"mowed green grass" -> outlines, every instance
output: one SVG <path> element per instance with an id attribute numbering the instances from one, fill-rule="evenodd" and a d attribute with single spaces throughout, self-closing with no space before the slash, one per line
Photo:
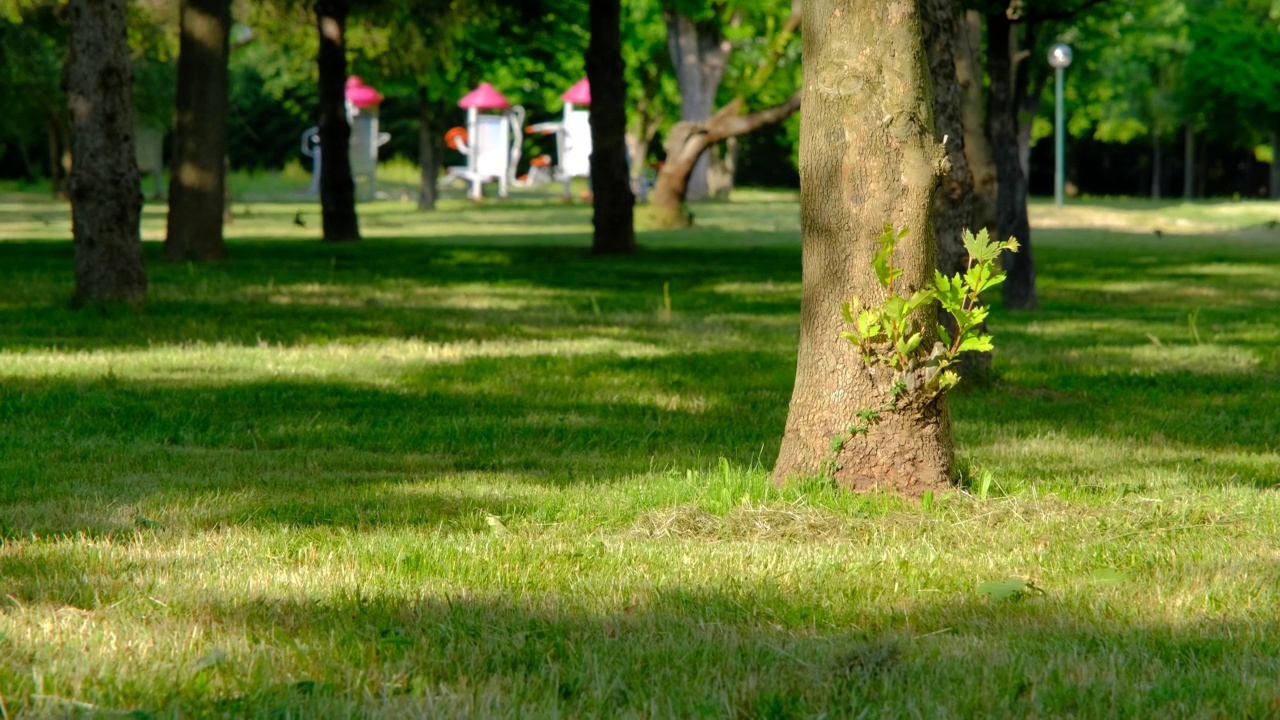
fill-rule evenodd
<path id="1" fill-rule="evenodd" d="M 1218 206 L 1120 206 L 1158 220 L 1212 218 L 1214 235 L 1111 231 L 1038 204 L 1034 242 L 1042 309 L 1031 314 L 994 313 L 996 381 L 960 391 L 951 403 L 965 489 L 922 505 L 842 494 L 817 481 L 780 492 L 768 484 L 794 375 L 800 289 L 798 212 L 793 194 L 743 193 L 739 203 L 698 206 L 694 231 L 642 234 L 638 258 L 588 258 L 590 208 L 524 201 L 475 207 L 452 201 L 430 216 L 393 201 L 362 207 L 367 243 L 336 247 L 315 242 L 316 210 L 287 202 L 238 204 L 228 263 L 210 267 L 163 264 L 149 242 L 150 303 L 144 312 L 69 310 L 72 264 L 64 206 L 29 197 L 0 197 L 0 348 L 0 694 L 8 717 L 958 717 L 1280 717 L 1280 704 L 1280 235 L 1264 224 L 1280 204 L 1242 203 L 1241 220 Z M 1034 585 L 1011 599 L 992 599 L 979 586 L 1015 577 Z M 162 236 L 163 206 L 148 206 L 144 234 Z"/>

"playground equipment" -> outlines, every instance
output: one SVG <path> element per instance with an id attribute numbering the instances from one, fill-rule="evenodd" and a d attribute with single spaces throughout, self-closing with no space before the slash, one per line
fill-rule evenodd
<path id="1" fill-rule="evenodd" d="M 591 105 L 590 84 L 585 77 L 560 96 L 564 102 L 563 118 L 559 121 L 534 124 L 528 128 L 528 133 L 551 134 L 556 135 L 557 161 L 552 178 L 563 183 L 565 197 L 569 196 L 571 179 L 575 177 L 590 178 L 590 158 L 592 151 L 592 142 L 589 111 L 576 109 L 579 105 Z M 533 184 L 543 178 L 532 165 L 525 184 Z"/>
<path id="2" fill-rule="evenodd" d="M 138 168 L 143 175 L 150 175 L 153 183 L 152 199 L 158 199 L 164 197 L 163 178 L 163 156 L 165 131 L 163 127 L 158 127 L 140 122 L 135 124 L 135 151 Z"/>
<path id="3" fill-rule="evenodd" d="M 349 157 L 353 179 L 367 178 L 366 199 L 373 199 L 376 194 L 376 174 L 379 148 L 390 140 L 390 134 L 379 131 L 378 110 L 383 98 L 373 87 L 364 84 L 360 77 L 352 75 L 348 78 L 345 88 L 346 112 L 350 129 Z M 313 158 L 312 179 L 307 190 L 308 194 L 318 194 L 320 187 L 321 159 L 320 135 L 318 127 L 313 127 L 302 133 L 301 148 L 303 154 Z"/>
<path id="4" fill-rule="evenodd" d="M 461 99 L 457 106 L 467 110 L 467 127 L 454 127 L 446 133 L 446 144 L 466 156 L 467 166 L 450 167 L 444 182 L 460 179 L 470 183 L 469 197 L 474 200 L 483 199 L 482 184 L 497 179 L 500 197 L 506 198 L 521 154 L 521 129 L 524 117 L 524 108 L 512 104 L 489 83 L 484 82 Z"/>

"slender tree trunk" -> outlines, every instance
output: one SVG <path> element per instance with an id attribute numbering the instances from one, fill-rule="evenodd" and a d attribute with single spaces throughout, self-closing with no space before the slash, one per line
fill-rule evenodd
<path id="1" fill-rule="evenodd" d="M 1189 201 L 1195 197 L 1195 141 L 1194 129 L 1192 123 L 1186 123 L 1184 133 L 1185 140 L 1184 149 L 1184 171 L 1183 198 Z"/>
<path id="2" fill-rule="evenodd" d="M 894 372 L 866 367 L 857 348 L 839 336 L 844 327 L 840 305 L 856 296 L 875 303 L 885 296 L 871 265 L 884 223 L 913 231 L 898 247 L 896 262 L 905 270 L 898 287 L 908 294 L 930 280 L 937 262 L 931 215 L 937 178 L 946 160 L 934 137 L 928 73 L 917 2 L 880 3 L 855 0 L 812 0 L 805 8 L 803 23 L 804 86 L 800 165 L 803 242 L 803 283 L 797 376 L 774 478 L 779 483 L 831 468 L 838 484 L 858 490 L 884 489 L 912 496 L 948 488 L 952 475 L 952 446 L 949 414 L 943 399 L 891 403 Z M 881 417 L 833 452 L 832 439 L 845 434 L 863 410 L 876 410 Z"/>
<path id="3" fill-rule="evenodd" d="M 797 93 L 781 105 L 749 114 L 742 114 L 744 104 L 742 98 L 737 98 L 719 110 L 707 121 L 693 122 L 681 121 L 673 126 L 667 135 L 666 147 L 667 157 L 660 170 L 650 197 L 651 212 L 655 223 L 661 227 L 673 228 L 687 226 L 688 216 L 683 204 L 691 169 L 703 152 L 719 141 L 746 134 L 764 126 L 782 121 L 800 108 L 801 94 Z"/>
<path id="4" fill-rule="evenodd" d="M 1153 130 L 1152 137 L 1152 164 L 1151 197 L 1154 200 L 1161 200 L 1161 184 L 1163 172 L 1162 165 L 1162 149 L 1159 134 Z"/>
<path id="5" fill-rule="evenodd" d="M 1280 130 L 1273 129 L 1270 133 L 1270 142 L 1272 150 L 1272 159 L 1270 165 L 1269 199 L 1280 199 Z"/>
<path id="6" fill-rule="evenodd" d="M 1027 207 L 1027 182 L 1020 157 L 1018 135 L 1018 95 L 1015 90 L 1011 23 L 1003 12 L 987 15 L 987 67 L 990 80 L 989 103 L 987 116 L 988 132 L 997 169 L 997 234 L 999 241 L 1015 237 L 1021 246 L 1018 253 L 1004 253 L 1002 260 L 1007 277 L 1003 287 L 1005 308 L 1016 310 L 1031 310 L 1037 307 L 1033 258 Z"/>
<path id="7" fill-rule="evenodd" d="M 589 10 L 590 38 L 586 60 L 588 78 L 592 91 L 592 104 L 590 120 L 593 147 L 590 162 L 593 195 L 593 253 L 599 255 L 631 254 L 636 250 L 634 227 L 634 197 L 630 184 L 626 156 L 626 92 L 625 67 L 621 52 L 621 0 L 591 0 Z"/>
<path id="8" fill-rule="evenodd" d="M 71 113 L 73 167 L 71 175 L 73 234 L 76 252 L 74 305 L 99 304 L 120 301 L 136 305 L 144 302 L 147 285 L 139 229 L 142 198 L 134 141 L 134 116 L 132 104 L 133 73 L 126 32 L 126 0 L 71 0 L 68 6 L 70 18 L 70 51 L 65 70 L 64 83 Z"/>
<path id="9" fill-rule="evenodd" d="M 962 92 L 962 118 L 965 154 L 973 179 L 973 217 L 971 229 L 975 231 L 984 228 L 994 237 L 997 233 L 997 178 L 992 149 L 986 135 L 985 116 L 985 103 L 981 57 L 983 24 L 981 14 L 971 10 L 964 13 L 957 35 L 956 73 Z"/>
<path id="10" fill-rule="evenodd" d="M 669 47 L 681 97 L 681 120 L 695 122 L 708 120 L 714 107 L 716 94 L 724 74 L 731 45 L 719 33 L 716 27 L 711 23 L 698 24 L 684 14 L 669 10 L 665 15 L 668 31 Z M 708 196 L 707 174 L 710 162 L 709 154 L 704 152 L 695 162 L 689 178 L 686 200 L 701 200 Z"/>
<path id="11" fill-rule="evenodd" d="M 227 257 L 223 236 L 229 94 L 229 60 L 230 0 L 180 0 L 180 43 L 176 101 L 174 155 L 170 180 L 168 226 L 164 250 L 165 259 L 173 261 L 217 261 Z"/>
<path id="12" fill-rule="evenodd" d="M 920 3 L 924 46 L 926 51 L 933 88 L 935 139 L 944 146 L 949 166 L 933 197 L 933 223 L 939 270 L 949 276 L 967 271 L 968 254 L 963 245 L 963 233 L 974 226 L 974 184 L 968 161 L 967 137 L 964 124 L 966 97 L 960 82 L 957 59 L 968 52 L 958 46 L 965 21 L 960 9 L 950 0 L 924 0 Z M 983 382 L 990 376 L 992 354 L 971 352 L 961 355 L 958 370 L 967 381 Z M 940 310 L 939 319 L 953 336 L 957 330 L 953 316 Z M 985 322 L 979 331 L 985 332 Z"/>
<path id="13" fill-rule="evenodd" d="M 349 11 L 349 0 L 316 0 L 315 9 L 320 40 L 318 57 L 319 77 L 319 128 L 321 152 L 321 202 L 324 240 L 328 242 L 355 242 L 361 240 L 355 204 L 355 185 L 352 177 L 349 152 L 350 131 L 345 108 L 345 86 L 347 75 L 345 48 L 345 26 Z"/>
<path id="14" fill-rule="evenodd" d="M 435 129 L 433 103 L 429 98 L 425 87 L 420 87 L 418 92 L 420 105 L 419 124 L 419 145 L 420 189 L 417 209 L 426 211 L 435 209 L 438 196 L 438 188 L 443 151 L 442 134 Z"/>

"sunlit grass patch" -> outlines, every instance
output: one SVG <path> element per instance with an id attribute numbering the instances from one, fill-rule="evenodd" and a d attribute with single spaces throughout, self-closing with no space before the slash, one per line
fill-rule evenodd
<path id="1" fill-rule="evenodd" d="M 780 490 L 769 479 L 794 379 L 800 295 L 799 226 L 794 194 L 744 192 L 745 202 L 697 204 L 692 232 L 641 234 L 637 258 L 589 258 L 590 207 L 532 195 L 474 206 L 450 195 L 433 215 L 397 199 L 360 206 L 368 241 L 355 247 L 319 244 L 314 202 L 276 194 L 237 196 L 226 264 L 166 265 L 149 242 L 150 297 L 145 311 L 70 312 L 71 249 L 60 229 L 65 206 L 2 200 L 0 226 L 8 261 L 0 269 L 0 689 L 11 716 L 426 717 L 900 717 L 1271 717 L 1280 693 L 1280 623 L 1280 329 L 1274 321 L 1275 247 L 1254 223 L 1271 205 L 1095 207 L 1098 212 L 1144 213 L 1145 222 L 1246 228 L 1224 236 L 1035 229 L 1041 310 L 992 315 L 996 373 L 990 386 L 965 386 L 950 400 L 962 484 L 919 503 L 844 493 L 820 479 Z M 149 238 L 163 228 L 162 206 L 147 206 Z"/>

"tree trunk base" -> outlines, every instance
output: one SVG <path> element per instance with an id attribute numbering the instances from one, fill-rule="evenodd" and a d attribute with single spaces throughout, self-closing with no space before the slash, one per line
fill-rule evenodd
<path id="1" fill-rule="evenodd" d="M 659 206 L 651 203 L 643 211 L 646 216 L 647 225 L 654 229 L 665 230 L 672 230 L 685 229 L 691 226 L 690 214 L 684 206 L 680 205 L 675 207 Z"/>
<path id="2" fill-rule="evenodd" d="M 840 449 L 830 451 L 820 467 L 804 467 L 788 460 L 799 456 L 789 453 L 787 438 L 773 476 L 774 485 L 782 486 L 795 479 L 818 475 L 830 477 L 840 488 L 864 493 L 887 492 L 895 495 L 917 499 L 930 492 L 937 494 L 954 490 L 952 438 L 949 417 L 945 409 L 934 408 L 930 411 L 906 409 L 888 412 L 861 432 L 846 436 Z M 845 430 L 841 430 L 820 441 L 828 445 Z M 861 421 L 851 418 L 850 425 Z"/>

